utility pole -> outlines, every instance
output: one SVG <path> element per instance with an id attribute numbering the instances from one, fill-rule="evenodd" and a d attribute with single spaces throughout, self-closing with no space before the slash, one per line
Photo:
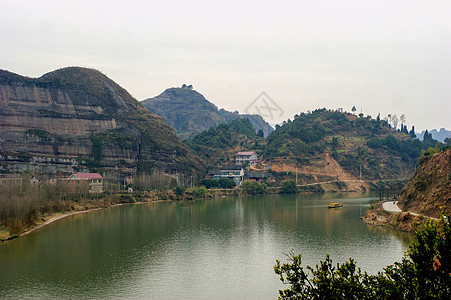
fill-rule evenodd
<path id="1" fill-rule="evenodd" d="M 360 163 L 360 181 L 362 181 L 362 166 Z"/>
<path id="2" fill-rule="evenodd" d="M 296 167 L 296 187 L 298 183 L 298 178 L 297 165 L 296 165 L 295 169 Z"/>

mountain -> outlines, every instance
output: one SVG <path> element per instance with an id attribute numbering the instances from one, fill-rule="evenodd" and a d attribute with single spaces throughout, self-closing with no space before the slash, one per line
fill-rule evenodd
<path id="1" fill-rule="evenodd" d="M 228 123 L 234 120 L 241 119 L 243 118 L 248 119 L 252 126 L 255 130 L 257 132 L 260 130 L 264 131 L 263 132 L 263 137 L 266 137 L 274 130 L 272 126 L 267 122 L 259 115 L 247 114 L 240 114 L 237 112 L 230 112 L 223 109 L 219 109 L 219 114 L 224 117 L 227 123 Z"/>
<path id="2" fill-rule="evenodd" d="M 124 89 L 97 70 L 75 67 L 68 67 L 48 73 L 39 78 L 28 78 L 0 69 L 0 170 L 4 172 L 15 171 L 27 171 L 49 173 L 85 170 L 119 171 L 129 175 L 138 172 L 147 172 L 155 168 L 171 173 L 182 170 L 197 170 L 202 168 L 194 154 L 179 141 L 174 131 L 158 116 L 148 111 Z"/>
<path id="3" fill-rule="evenodd" d="M 449 149 L 435 152 L 439 153 L 430 154 L 426 152 L 427 156 L 423 156 L 415 174 L 403 190 L 398 203 L 400 208 L 429 216 L 439 217 L 441 209 L 448 216 L 451 212 L 451 149 Z"/>
<path id="4" fill-rule="evenodd" d="M 438 131 L 435 129 L 427 132 L 432 135 L 432 138 L 443 143 L 446 138 L 451 138 L 451 131 L 444 129 L 446 128 L 442 128 Z M 417 138 L 421 140 L 423 140 L 425 132 L 425 131 L 420 132 L 422 133 L 416 133 Z"/>
<path id="5" fill-rule="evenodd" d="M 259 142 L 265 139 L 261 137 L 258 137 L 249 119 L 237 119 L 227 123 L 218 125 L 198 134 L 193 138 L 183 142 L 190 148 L 203 160 L 205 164 L 212 168 L 217 167 L 217 166 L 226 162 L 230 163 L 234 163 L 235 155 L 237 151 L 249 149 L 255 149 Z"/>
<path id="6" fill-rule="evenodd" d="M 159 95 L 153 98 L 146 99 L 141 102 L 148 110 L 160 116 L 171 126 L 175 129 L 178 136 L 182 141 L 193 137 L 199 133 L 207 130 L 211 127 L 224 123 L 228 123 L 234 120 L 244 118 L 249 119 L 256 132 L 261 129 L 266 137 L 273 129 L 261 116 L 255 115 L 243 115 L 226 111 L 222 109 L 220 110 L 200 93 L 192 89 L 192 86 L 183 85 L 183 88 L 169 88 Z"/>
<path id="7" fill-rule="evenodd" d="M 436 145 L 437 141 L 430 139 L 422 142 L 417 139 L 413 139 L 410 135 L 390 129 L 387 123 L 382 120 L 335 111 L 323 109 L 319 109 L 309 113 L 302 113 L 280 126 L 268 136 L 263 158 L 265 164 L 271 165 L 271 169 L 280 172 L 296 172 L 300 175 L 314 177 L 319 181 L 364 179 L 369 180 L 392 179 L 401 179 L 411 177 L 416 167 L 417 159 L 421 151 Z"/>

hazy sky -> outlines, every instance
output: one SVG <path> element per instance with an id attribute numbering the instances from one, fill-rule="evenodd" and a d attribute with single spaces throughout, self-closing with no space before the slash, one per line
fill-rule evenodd
<path id="1" fill-rule="evenodd" d="M 349 112 L 354 105 L 366 115 L 406 114 L 408 126 L 415 125 L 417 130 L 446 127 L 451 130 L 451 1 L 420 0 L 371 1 L 367 0 L 269 1 L 144 1 L 0 0 L 0 68 L 29 77 L 38 77 L 50 71 L 67 66 L 81 66 L 99 69 L 140 100 L 158 95 L 168 87 L 190 84 L 219 107 L 242 112 L 264 91 L 283 110 L 283 114 L 274 114 L 269 123 L 281 122 L 300 112 L 322 107 L 335 109 L 341 106 Z"/>

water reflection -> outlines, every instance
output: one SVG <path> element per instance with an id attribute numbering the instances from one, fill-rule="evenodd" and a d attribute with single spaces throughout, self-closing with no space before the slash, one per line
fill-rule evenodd
<path id="1" fill-rule="evenodd" d="M 364 270 L 374 273 L 401 258 L 410 240 L 410 235 L 384 229 L 366 226 L 360 222 L 359 217 L 364 214 L 372 197 L 368 195 L 350 194 L 336 195 L 301 195 L 231 198 L 200 201 L 187 201 L 118 207 L 70 217 L 50 225 L 28 236 L 0 245 L 0 297 L 77 298 L 106 298 L 205 299 L 209 298 L 229 299 L 244 298 L 273 299 L 277 297 L 277 290 L 282 287 L 272 269 L 275 259 L 283 259 L 285 254 L 291 251 L 303 253 L 303 261 L 308 264 L 317 264 L 328 252 L 337 263 L 353 256 Z M 342 201 L 345 207 L 338 209 L 327 209 L 328 202 Z"/>

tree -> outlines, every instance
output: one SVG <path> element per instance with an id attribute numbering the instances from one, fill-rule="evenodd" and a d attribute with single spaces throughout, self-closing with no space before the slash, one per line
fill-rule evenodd
<path id="1" fill-rule="evenodd" d="M 218 180 L 218 186 L 221 188 L 232 188 L 236 186 L 236 182 L 232 179 L 228 178 L 222 178 Z"/>
<path id="2" fill-rule="evenodd" d="M 406 121 L 406 117 L 403 113 L 399 118 L 399 122 L 400 121 L 402 125 L 405 125 Z"/>
<path id="3" fill-rule="evenodd" d="M 355 106 L 353 106 L 351 110 L 352 110 L 352 111 L 354 114 L 356 110 L 357 110 Z"/>
<path id="4" fill-rule="evenodd" d="M 267 192 L 267 186 L 265 183 L 261 183 L 253 181 L 246 181 L 241 184 L 241 189 L 247 194 L 253 194 L 251 195 L 259 194 L 263 194 Z"/>
<path id="5" fill-rule="evenodd" d="M 295 180 L 291 180 L 293 179 L 285 181 L 284 181 L 281 188 L 280 193 L 285 194 L 295 194 L 297 190 L 296 185 L 296 184 Z"/>
<path id="6" fill-rule="evenodd" d="M 208 189 L 212 188 L 216 188 L 219 187 L 219 180 L 210 178 L 204 178 L 200 180 L 200 184 L 201 186 L 205 186 Z"/>
<path id="7" fill-rule="evenodd" d="M 174 188 L 174 190 L 175 194 L 179 197 L 183 195 L 185 191 L 185 187 L 181 186 L 178 186 Z"/>
<path id="8" fill-rule="evenodd" d="M 391 119 L 394 130 L 398 129 L 397 128 L 397 126 L 399 122 L 399 120 L 396 114 L 392 116 Z"/>
<path id="9" fill-rule="evenodd" d="M 415 128 L 416 127 L 412 126 L 411 131 L 409 133 L 412 138 L 416 138 Z"/>
<path id="10" fill-rule="evenodd" d="M 264 137 L 264 133 L 262 129 L 260 129 L 259 131 L 258 129 L 257 136 L 262 137 Z"/>
<path id="11" fill-rule="evenodd" d="M 282 264 L 277 259 L 274 270 L 282 282 L 290 285 L 289 289 L 279 290 L 279 299 L 451 299 L 451 232 L 449 220 L 449 216 L 442 216 L 438 222 L 431 220 L 425 224 L 422 230 L 417 232 L 411 245 L 401 261 L 387 267 L 376 275 L 369 275 L 356 266 L 355 261 L 351 258 L 343 264 L 333 265 L 331 260 L 327 254 L 325 261 L 321 261 L 315 268 L 308 266 L 304 269 L 301 263 L 301 254 L 296 256 L 292 252 L 289 257 L 290 262 Z"/>

